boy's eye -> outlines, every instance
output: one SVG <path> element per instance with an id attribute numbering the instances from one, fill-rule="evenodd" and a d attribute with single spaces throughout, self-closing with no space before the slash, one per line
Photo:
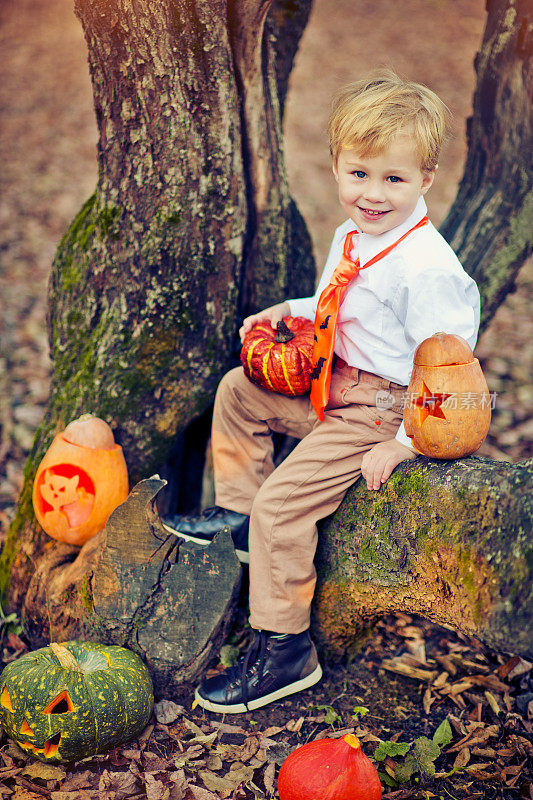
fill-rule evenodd
<path id="1" fill-rule="evenodd" d="M 401 182 L 401 178 L 397 177 L 399 176 L 389 176 L 388 180 L 392 183 L 396 183 Z"/>
<path id="2" fill-rule="evenodd" d="M 363 178 L 366 177 L 366 173 L 364 171 L 360 170 L 356 170 L 352 173 L 355 177 L 359 178 Z"/>

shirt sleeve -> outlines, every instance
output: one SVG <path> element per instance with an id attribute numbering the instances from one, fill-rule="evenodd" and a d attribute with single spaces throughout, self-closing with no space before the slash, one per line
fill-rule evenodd
<path id="1" fill-rule="evenodd" d="M 413 452 L 419 455 L 418 451 L 414 447 L 411 439 L 406 435 L 403 419 L 396 434 L 395 439 L 400 443 L 407 447 Z"/>
<path id="2" fill-rule="evenodd" d="M 430 273 L 420 273 L 410 287 L 403 287 L 395 305 L 395 311 L 404 326 L 404 332 L 407 343 L 411 346 L 413 357 L 416 349 L 422 341 L 440 331 L 462 336 L 474 350 L 479 327 L 479 292 L 474 281 L 465 274 L 450 274 L 441 270 Z M 396 439 L 413 450 L 411 440 L 407 436 L 402 422 L 396 435 Z"/>
<path id="3" fill-rule="evenodd" d="M 315 316 L 316 302 L 315 296 L 310 297 L 291 299 L 287 301 L 290 308 L 290 315 L 294 317 L 300 316 L 313 321 Z"/>

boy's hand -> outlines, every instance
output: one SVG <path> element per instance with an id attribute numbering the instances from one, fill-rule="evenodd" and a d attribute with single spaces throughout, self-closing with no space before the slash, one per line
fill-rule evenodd
<path id="1" fill-rule="evenodd" d="M 364 455 L 361 466 L 362 477 L 366 480 L 368 489 L 376 490 L 380 488 L 381 484 L 387 480 L 396 466 L 404 460 L 409 460 L 417 458 L 417 454 L 395 439 L 391 439 L 377 444 Z"/>
<path id="2" fill-rule="evenodd" d="M 282 302 L 248 317 L 244 319 L 243 324 L 239 331 L 241 343 L 243 342 L 245 336 L 256 323 L 266 321 L 270 321 L 271 327 L 276 330 L 277 323 L 281 321 L 285 317 L 290 315 L 290 308 L 288 302 Z"/>

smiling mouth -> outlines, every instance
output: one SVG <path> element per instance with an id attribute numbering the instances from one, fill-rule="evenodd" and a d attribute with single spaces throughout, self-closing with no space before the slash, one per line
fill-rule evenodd
<path id="1" fill-rule="evenodd" d="M 388 213 L 388 210 L 382 210 L 384 211 L 368 209 L 359 206 L 359 210 L 365 214 L 374 217 L 379 217 L 383 215 L 384 214 Z"/>

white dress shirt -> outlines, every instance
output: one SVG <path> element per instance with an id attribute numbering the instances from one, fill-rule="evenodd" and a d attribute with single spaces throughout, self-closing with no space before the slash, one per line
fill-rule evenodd
<path id="1" fill-rule="evenodd" d="M 362 269 L 348 287 L 340 307 L 336 332 L 335 353 L 348 364 L 402 385 L 409 383 L 416 348 L 425 339 L 440 331 L 461 335 L 474 349 L 479 328 L 480 304 L 479 292 L 474 281 L 465 271 L 451 248 L 430 222 L 413 232 L 387 255 L 366 269 Z M 314 320 L 318 299 L 339 263 L 347 233 L 357 229 L 354 222 L 349 219 L 336 229 L 324 269 L 314 296 L 288 300 L 291 314 Z M 377 254 L 395 242 L 427 214 L 426 203 L 421 196 L 412 215 L 399 226 L 380 235 L 360 233 L 355 238 L 351 256 L 354 260 L 358 255 L 362 267 Z M 413 449 L 402 423 L 396 437 L 403 444 Z"/>

